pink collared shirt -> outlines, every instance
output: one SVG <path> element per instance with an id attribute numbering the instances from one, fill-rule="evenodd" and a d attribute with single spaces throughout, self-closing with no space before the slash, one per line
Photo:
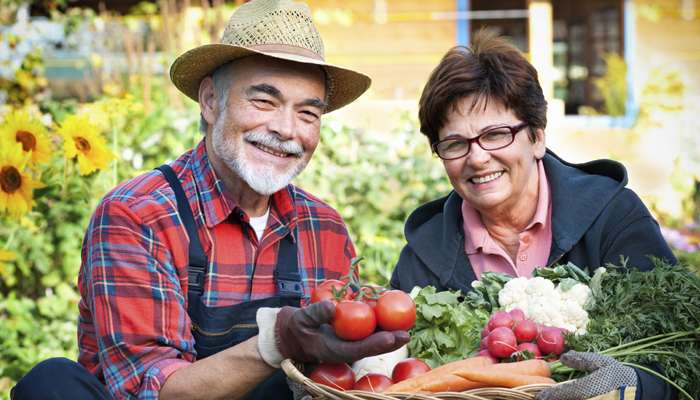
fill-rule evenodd
<path id="1" fill-rule="evenodd" d="M 549 255 L 552 237 L 551 228 L 551 199 L 547 179 L 541 159 L 538 163 L 538 200 L 535 215 L 524 231 L 519 234 L 519 245 L 514 263 L 504 248 L 493 239 L 484 225 L 478 212 L 463 200 L 462 205 L 463 228 L 465 235 L 465 251 L 476 275 L 477 279 L 481 279 L 481 274 L 488 271 L 505 273 L 515 276 L 531 277 L 534 268 L 546 265 Z"/>

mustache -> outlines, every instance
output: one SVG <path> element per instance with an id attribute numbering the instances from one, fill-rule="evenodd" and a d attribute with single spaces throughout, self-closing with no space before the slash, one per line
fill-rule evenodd
<path id="1" fill-rule="evenodd" d="M 262 132 L 252 132 L 244 135 L 243 139 L 250 143 L 255 143 L 269 148 L 275 151 L 289 154 L 293 156 L 299 157 L 303 155 L 303 149 L 300 144 L 291 140 L 282 141 L 275 135 Z"/>

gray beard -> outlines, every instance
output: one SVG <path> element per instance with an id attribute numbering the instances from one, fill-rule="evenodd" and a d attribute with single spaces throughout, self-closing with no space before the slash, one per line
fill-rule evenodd
<path id="1" fill-rule="evenodd" d="M 282 142 L 272 135 L 263 133 L 247 133 L 237 144 L 233 138 L 227 138 L 224 129 L 227 117 L 217 119 L 215 123 L 212 132 L 213 151 L 223 160 L 227 167 L 247 183 L 250 188 L 259 194 L 269 196 L 285 187 L 306 167 L 308 160 L 302 158 L 293 166 L 287 170 L 280 173 L 270 166 L 260 166 L 254 169 L 246 160 L 243 148 L 245 140 L 253 138 L 258 142 L 287 153 L 302 153 L 301 146 L 292 141 Z"/>

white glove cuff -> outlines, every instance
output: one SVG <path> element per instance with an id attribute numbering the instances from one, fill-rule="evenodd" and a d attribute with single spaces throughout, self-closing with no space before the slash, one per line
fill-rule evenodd
<path id="1" fill-rule="evenodd" d="M 275 332 L 275 325 L 280 308 L 272 308 L 260 307 L 256 314 L 256 321 L 259 329 L 258 340 L 258 349 L 259 353 L 265 362 L 274 368 L 280 368 L 283 357 L 278 348 L 276 343 Z"/>

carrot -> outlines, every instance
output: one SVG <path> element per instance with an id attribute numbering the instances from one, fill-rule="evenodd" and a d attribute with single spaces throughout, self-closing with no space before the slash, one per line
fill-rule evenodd
<path id="1" fill-rule="evenodd" d="M 551 372 L 547 362 L 543 360 L 533 359 L 516 362 L 493 364 L 487 367 L 490 368 L 494 368 L 505 372 L 526 375 L 534 375 L 544 377 L 551 377 Z"/>
<path id="2" fill-rule="evenodd" d="M 556 383 L 550 378 L 534 375 L 529 375 L 507 372 L 496 368 L 490 367 L 478 370 L 474 369 L 470 370 L 463 369 L 455 372 L 456 375 L 466 379 L 486 384 L 488 386 L 494 386 L 512 388 L 531 384 Z"/>
<path id="3" fill-rule="evenodd" d="M 423 374 L 397 383 L 391 386 L 384 391 L 385 393 L 392 392 L 405 392 L 412 393 L 423 390 L 423 386 L 430 386 L 435 391 L 444 391 L 446 387 L 432 383 L 440 381 L 441 377 L 446 385 L 455 384 L 455 380 L 451 380 L 445 381 L 446 377 L 450 376 L 453 371 L 466 368 L 479 368 L 492 365 L 490 359 L 483 357 L 474 357 L 452 362 L 431 370 Z"/>
<path id="4" fill-rule="evenodd" d="M 430 382 L 420 387 L 420 391 L 435 392 L 444 392 L 448 391 L 453 392 L 459 392 L 471 389 L 480 388 L 488 385 L 480 382 L 475 382 L 455 375 L 451 373 L 446 375 L 436 377 Z"/>

